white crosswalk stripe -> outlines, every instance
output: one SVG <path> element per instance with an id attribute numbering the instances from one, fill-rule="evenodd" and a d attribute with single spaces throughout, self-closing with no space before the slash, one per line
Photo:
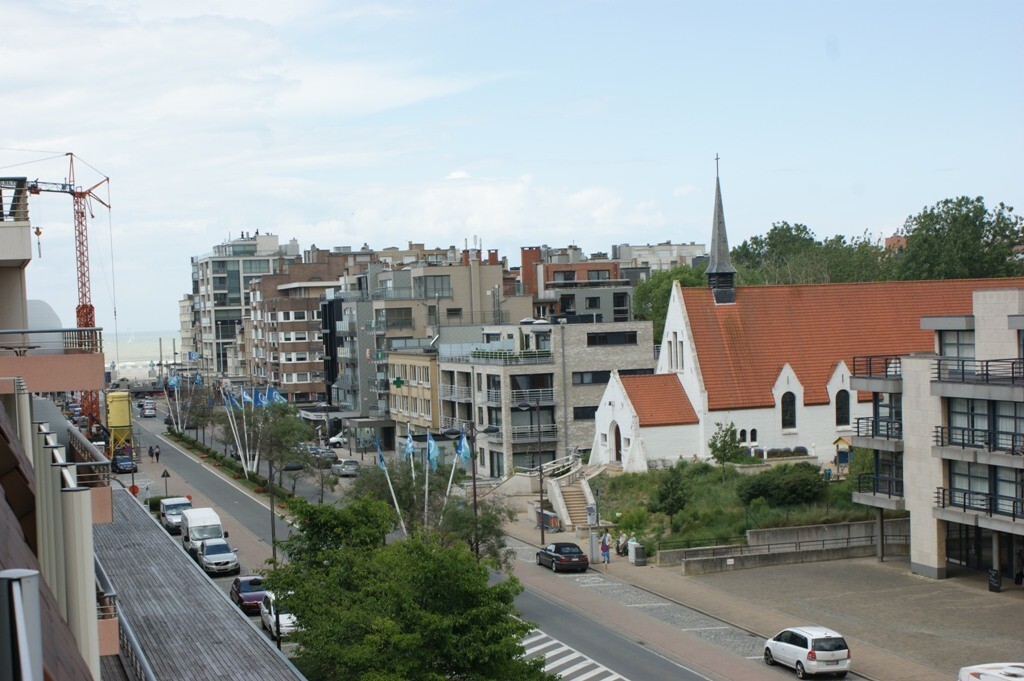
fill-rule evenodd
<path id="1" fill-rule="evenodd" d="M 535 630 L 522 640 L 526 659 L 545 658 L 545 671 L 567 681 L 628 681 L 627 679 L 591 659 L 539 630 Z"/>

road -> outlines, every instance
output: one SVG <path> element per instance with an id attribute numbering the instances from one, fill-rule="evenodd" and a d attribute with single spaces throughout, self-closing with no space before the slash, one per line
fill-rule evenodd
<path id="1" fill-rule="evenodd" d="M 550 670 L 568 681 L 585 678 L 589 681 L 681 679 L 688 681 L 767 679 L 775 680 L 792 678 L 792 671 L 767 667 L 760 661 L 764 641 L 733 627 L 593 570 L 582 574 L 555 574 L 534 565 L 535 547 L 510 537 L 508 545 L 516 551 L 515 573 L 526 587 L 515 603 L 522 614 L 541 629 L 523 643 L 532 655 L 547 654 Z M 270 516 L 268 504 L 246 492 L 160 435 L 165 430 L 161 419 L 139 419 L 140 450 L 159 443 L 163 454 L 159 465 L 143 462 L 143 470 L 155 478 L 164 467 L 171 473 L 170 493 L 181 493 L 186 487 L 199 503 L 209 503 L 225 513 L 224 526 L 231 529 L 231 542 L 241 556 L 244 574 L 258 568 L 270 557 Z M 277 523 L 277 538 L 288 536 L 287 522 Z M 227 592 L 232 578 L 219 578 L 215 580 Z M 155 493 L 163 494 L 159 478 Z"/>

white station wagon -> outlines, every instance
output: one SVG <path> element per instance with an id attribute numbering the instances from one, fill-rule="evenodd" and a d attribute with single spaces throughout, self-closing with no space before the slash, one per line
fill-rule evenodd
<path id="1" fill-rule="evenodd" d="M 841 678 L 847 676 L 851 663 L 851 654 L 847 644 L 841 635 L 827 628 L 818 626 L 802 626 L 785 629 L 766 641 L 764 652 L 764 660 L 767 665 L 779 664 L 791 667 L 795 670 L 797 678 L 803 679 L 809 676 L 829 674 Z"/>

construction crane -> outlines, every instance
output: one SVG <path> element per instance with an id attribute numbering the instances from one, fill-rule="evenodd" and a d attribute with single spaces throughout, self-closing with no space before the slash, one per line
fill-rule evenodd
<path id="1" fill-rule="evenodd" d="M 94 217 L 91 208 L 91 200 L 95 200 L 109 210 L 110 205 L 96 194 L 95 190 L 110 180 L 106 177 L 87 189 L 77 187 L 75 181 L 74 154 L 69 152 L 65 155 L 69 158 L 69 173 L 67 181 L 63 183 L 55 183 L 34 181 L 29 184 L 29 193 L 38 195 L 43 192 L 52 192 L 70 194 L 73 199 L 78 303 L 76 309 L 76 322 L 79 336 L 78 341 L 82 346 L 98 350 L 98 335 L 95 330 L 95 311 L 91 301 L 91 281 L 88 238 L 87 217 Z M 83 392 L 81 399 L 82 414 L 90 417 L 93 423 L 100 423 L 99 402 L 97 390 Z"/>

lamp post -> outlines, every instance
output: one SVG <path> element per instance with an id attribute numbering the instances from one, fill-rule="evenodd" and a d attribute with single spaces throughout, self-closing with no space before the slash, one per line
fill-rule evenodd
<path id="1" fill-rule="evenodd" d="M 540 506 L 540 532 L 541 546 L 546 545 L 545 538 L 545 527 L 546 521 L 544 513 L 544 479 L 542 453 L 542 435 L 540 415 L 540 398 L 538 394 L 534 405 L 536 416 L 537 440 L 537 451 L 539 482 Z M 518 405 L 518 409 L 525 411 L 529 410 L 531 407 L 530 403 L 524 401 Z"/>
<path id="2" fill-rule="evenodd" d="M 474 551 L 478 562 L 480 558 L 478 535 L 478 507 L 476 473 L 477 469 L 476 458 L 476 437 L 478 433 L 490 434 L 499 432 L 498 428 L 492 425 L 479 429 L 474 421 L 469 421 L 468 430 L 451 428 L 443 431 L 444 436 L 457 437 L 465 432 L 470 450 L 472 477 L 473 507 L 474 517 L 473 542 Z"/>

